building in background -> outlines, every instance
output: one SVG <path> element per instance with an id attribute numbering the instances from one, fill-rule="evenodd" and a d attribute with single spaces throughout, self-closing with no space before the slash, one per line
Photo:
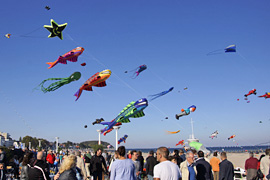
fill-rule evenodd
<path id="1" fill-rule="evenodd" d="M 0 132 L 0 146 L 4 146 L 7 147 L 13 146 L 14 141 L 12 139 L 9 134 L 9 133 Z"/>

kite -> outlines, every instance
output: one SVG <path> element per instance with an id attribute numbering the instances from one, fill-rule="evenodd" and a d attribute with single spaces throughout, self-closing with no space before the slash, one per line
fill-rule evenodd
<path id="1" fill-rule="evenodd" d="M 215 136 L 217 138 L 218 131 L 215 131 L 215 132 L 211 134 L 212 135 L 208 137 L 213 139 Z"/>
<path id="2" fill-rule="evenodd" d="M 98 124 L 99 124 L 103 121 L 105 120 L 102 118 L 98 119 L 95 119 L 97 120 L 92 123 L 93 125 Z"/>
<path id="3" fill-rule="evenodd" d="M 74 72 L 73 74 L 66 78 L 49 78 L 41 82 L 39 86 L 41 87 L 41 89 L 44 93 L 54 91 L 66 84 L 69 84 L 70 82 L 79 80 L 81 76 L 81 73 L 79 72 Z M 60 80 L 58 81 L 53 83 L 48 86 L 47 88 L 43 86 L 46 81 L 50 81 L 48 80 Z"/>
<path id="4" fill-rule="evenodd" d="M 106 126 L 105 127 L 105 128 L 101 130 L 101 133 L 104 133 L 105 136 L 107 133 L 112 131 L 113 127 L 114 126 L 118 126 L 123 124 L 121 123 L 128 123 L 130 122 L 129 118 L 139 118 L 145 116 L 144 112 L 142 111 L 148 106 L 148 102 L 146 98 L 142 98 L 135 102 L 135 101 L 130 102 L 118 115 L 117 117 L 110 122 L 104 122 L 98 123 Z"/>
<path id="5" fill-rule="evenodd" d="M 252 94 L 256 95 L 257 94 L 256 89 L 253 89 L 248 92 L 250 93 L 243 95 L 246 97 Z M 246 100 L 247 100 L 247 99 L 246 98 Z"/>
<path id="6" fill-rule="evenodd" d="M 180 132 L 180 130 L 172 132 L 170 131 L 166 131 L 168 135 L 169 134 L 176 134 Z"/>
<path id="7" fill-rule="evenodd" d="M 262 123 L 262 121 L 259 121 L 259 123 Z"/>
<path id="8" fill-rule="evenodd" d="M 126 140 L 128 136 L 129 135 L 124 135 L 124 137 L 123 137 L 118 140 L 118 144 L 121 144 L 119 143 L 124 142 L 124 144 Z"/>
<path id="9" fill-rule="evenodd" d="M 181 145 L 184 146 L 185 145 L 184 140 L 182 140 L 178 142 L 175 146 Z"/>
<path id="10" fill-rule="evenodd" d="M 210 154 L 210 151 L 203 146 L 204 145 L 200 143 L 195 141 L 193 141 L 189 143 L 189 146 L 192 147 L 198 151 L 200 150 L 204 152 L 206 154 Z"/>
<path id="11" fill-rule="evenodd" d="M 233 135 L 229 137 L 228 140 L 232 139 L 237 135 Z"/>
<path id="12" fill-rule="evenodd" d="M 236 45 L 229 45 L 229 46 L 225 48 L 225 53 L 232 52 L 236 52 Z"/>
<path id="13" fill-rule="evenodd" d="M 247 101 L 247 103 L 250 103 L 250 101 Z"/>
<path id="14" fill-rule="evenodd" d="M 138 67 L 136 72 L 134 73 L 136 73 L 136 77 L 143 71 L 147 69 L 147 67 L 144 63 L 144 65 L 142 65 Z"/>
<path id="15" fill-rule="evenodd" d="M 157 94 L 152 95 L 148 96 L 150 97 L 149 101 L 151 101 L 157 98 L 167 94 L 168 93 L 174 89 L 174 87 L 171 87 L 169 90 L 165 91 L 162 92 Z"/>
<path id="16" fill-rule="evenodd" d="M 44 25 L 44 29 L 45 28 L 51 33 L 48 37 L 50 38 L 58 36 L 61 40 L 63 40 L 62 31 L 66 28 L 67 24 L 67 23 L 59 25 L 52 19 L 51 20 L 51 26 L 49 25 Z"/>
<path id="17" fill-rule="evenodd" d="M 131 71 L 131 72 L 135 72 L 134 73 L 132 76 L 133 79 L 137 77 L 141 72 L 147 69 L 147 67 L 144 63 L 144 65 L 142 65 Z M 125 73 L 128 73 L 128 71 L 125 71 Z"/>
<path id="18" fill-rule="evenodd" d="M 168 119 L 168 117 L 165 117 L 165 119 Z"/>
<path id="19" fill-rule="evenodd" d="M 265 99 L 270 98 L 270 92 L 267 92 L 263 95 L 257 97 L 264 97 Z"/>
<path id="20" fill-rule="evenodd" d="M 227 53 L 236 52 L 236 45 L 230 45 L 228 46 L 224 49 L 219 49 L 208 53 L 207 55 L 213 55 L 220 54 L 224 52 Z"/>
<path id="21" fill-rule="evenodd" d="M 53 67 L 57 64 L 59 63 L 63 64 L 67 64 L 67 61 L 76 62 L 77 62 L 78 58 L 78 56 L 82 54 L 84 50 L 84 48 L 80 47 L 78 47 L 68 52 L 61 56 L 59 56 L 59 57 L 56 61 L 52 62 L 48 62 L 45 64 L 51 65 L 47 68 L 49 69 Z"/>
<path id="22" fill-rule="evenodd" d="M 52 9 L 48 6 L 46 6 L 45 9 L 49 10 Z"/>
<path id="23" fill-rule="evenodd" d="M 87 128 L 87 125 L 85 125 L 84 128 Z"/>
<path id="24" fill-rule="evenodd" d="M 194 112 L 196 110 L 196 106 L 194 105 L 191 106 L 184 110 L 185 109 L 181 109 L 182 112 L 178 114 L 176 114 L 176 119 L 179 120 L 179 117 L 185 116 L 190 114 L 190 112 Z"/>
<path id="25" fill-rule="evenodd" d="M 81 66 L 85 66 L 86 64 L 87 63 L 82 63 Z"/>
<path id="26" fill-rule="evenodd" d="M 189 87 L 185 87 L 184 90 L 187 90 L 188 88 Z"/>
<path id="27" fill-rule="evenodd" d="M 10 38 L 11 34 L 6 34 L 5 36 L 6 38 Z"/>
<path id="28" fill-rule="evenodd" d="M 81 95 L 82 91 L 84 90 L 89 91 L 93 91 L 92 88 L 92 86 L 102 87 L 106 86 L 106 80 L 110 77 L 111 73 L 112 72 L 108 69 L 109 70 L 105 70 L 101 72 L 99 72 L 95 74 L 86 81 L 74 95 L 75 96 L 77 97 L 76 100 L 77 101 Z"/>
<path id="29" fill-rule="evenodd" d="M 201 143 L 193 141 L 194 142 L 190 142 L 189 145 L 191 147 L 192 147 L 198 151 L 198 149 L 199 151 L 202 145 Z"/>

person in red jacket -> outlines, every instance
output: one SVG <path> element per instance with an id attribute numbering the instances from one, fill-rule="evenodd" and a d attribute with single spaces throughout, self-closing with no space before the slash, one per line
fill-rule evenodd
<path id="1" fill-rule="evenodd" d="M 247 180 L 251 180 L 257 176 L 257 175 L 258 159 L 256 158 L 254 158 L 254 156 L 253 152 L 250 152 L 249 156 L 251 157 L 245 161 L 245 169 L 247 174 L 246 178 Z"/>
<path id="2" fill-rule="evenodd" d="M 54 155 L 52 150 L 50 150 L 48 156 L 47 154 L 46 161 L 48 162 L 49 166 L 49 168 L 54 167 L 55 155 Z"/>

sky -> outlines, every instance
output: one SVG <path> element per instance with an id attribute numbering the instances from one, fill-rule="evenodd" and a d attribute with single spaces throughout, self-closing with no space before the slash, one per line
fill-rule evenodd
<path id="1" fill-rule="evenodd" d="M 149 148 L 162 146 L 173 147 L 182 139 L 187 140 L 191 132 L 191 117 L 194 122 L 194 135 L 206 146 L 237 146 L 254 145 L 270 141 L 270 115 L 269 106 L 270 100 L 256 97 L 269 91 L 269 58 L 270 4 L 269 0 L 254 1 L 250 0 L 226 1 L 217 1 L 213 0 L 203 1 L 195 0 L 191 1 L 175 0 L 164 1 L 158 0 L 90 0 L 57 0 L 41 0 L 29 1 L 5 0 L 5 6 L 0 6 L 0 17 L 1 21 L 0 36 L 1 58 L 0 75 L 2 79 L 0 85 L 0 131 L 9 133 L 14 140 L 27 135 L 52 141 L 59 137 L 59 143 L 68 141 L 79 142 L 98 139 L 97 129 L 103 129 L 102 125 L 91 125 L 98 118 L 103 118 L 107 121 L 113 120 L 123 108 L 131 102 L 175 87 L 173 91 L 151 102 L 144 111 L 145 116 L 141 118 L 130 118 L 131 122 L 121 126 L 118 136 L 129 135 L 124 145 L 128 148 Z M 105 87 L 93 87 L 93 91 L 84 91 L 77 102 L 74 95 L 83 83 L 94 74 L 108 68 L 113 72 Z M 44 93 L 40 90 L 34 90 L 44 79 L 68 77 L 77 70 L 82 73 L 81 79 L 64 86 L 53 92 Z M 49 70 L 46 62 L 53 62 L 61 55 L 77 47 L 83 47 L 85 50 L 76 63 L 70 62 L 65 65 L 59 64 Z M 42 25 L 49 25 L 52 18 L 59 24 L 69 23 L 63 33 L 63 39 L 46 37 L 50 34 Z M 177 120 L 174 116 L 191 105 L 196 105 L 196 111 Z M 135 79 L 130 78 L 133 69 L 145 63 L 148 68 Z M 101 140 L 115 145 L 115 130 L 105 136 L 101 135 Z M 223 49 L 235 43 L 237 47 L 237 53 L 224 53 Z M 256 87 L 258 95 L 248 96 L 249 103 L 244 99 L 244 95 Z M 220 132 L 213 140 L 208 137 L 216 130 Z M 176 131 L 181 130 L 178 134 L 168 135 L 165 131 Z M 209 56 L 208 53 L 220 49 L 219 54 Z M 227 139 L 233 134 L 237 135 L 234 141 Z M 3 36 L 8 33 L 12 34 L 10 40 Z M 51 10 L 46 10 L 44 6 L 49 6 Z M 86 66 L 80 66 L 85 61 Z"/>

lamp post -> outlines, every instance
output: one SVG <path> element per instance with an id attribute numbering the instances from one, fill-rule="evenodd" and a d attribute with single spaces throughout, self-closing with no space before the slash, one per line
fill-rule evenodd
<path id="1" fill-rule="evenodd" d="M 101 130 L 97 130 L 98 134 L 99 134 L 99 138 L 98 143 L 100 146 L 101 142 Z"/>
<path id="2" fill-rule="evenodd" d="M 56 154 L 58 151 L 58 143 L 59 137 L 55 137 L 56 139 Z"/>
<path id="3" fill-rule="evenodd" d="M 29 142 L 29 151 L 31 148 L 31 142 Z"/>
<path id="4" fill-rule="evenodd" d="M 120 128 L 120 126 L 113 126 L 114 130 L 115 128 L 116 134 L 116 144 L 115 148 L 117 151 L 118 147 L 118 131 Z"/>

